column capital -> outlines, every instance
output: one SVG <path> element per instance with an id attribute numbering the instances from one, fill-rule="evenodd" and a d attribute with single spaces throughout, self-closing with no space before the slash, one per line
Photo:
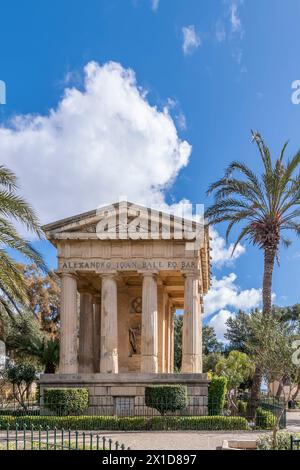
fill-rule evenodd
<path id="1" fill-rule="evenodd" d="M 101 278 L 110 278 L 115 279 L 113 278 L 118 278 L 118 274 L 119 275 L 117 271 L 109 271 L 105 272 L 101 272 L 97 273 L 99 274 Z"/>
<path id="2" fill-rule="evenodd" d="M 199 272 L 182 272 L 184 278 L 191 278 L 197 280 L 201 281 L 200 280 L 200 277 Z"/>
<path id="3" fill-rule="evenodd" d="M 75 272 L 70 271 L 66 272 L 62 271 L 63 272 L 57 273 L 60 278 L 65 277 L 63 278 L 69 277 L 73 279 L 77 280 L 77 276 Z"/>
<path id="4" fill-rule="evenodd" d="M 77 289 L 80 294 L 88 294 L 93 295 L 90 288 L 88 287 L 81 287 Z"/>
<path id="5" fill-rule="evenodd" d="M 159 272 L 155 270 L 139 270 L 137 271 L 140 275 L 141 273 L 143 277 L 154 277 L 156 278 L 158 276 Z"/>

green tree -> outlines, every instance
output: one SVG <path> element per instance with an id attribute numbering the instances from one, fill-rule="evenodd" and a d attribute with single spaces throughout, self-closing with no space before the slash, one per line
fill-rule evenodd
<path id="1" fill-rule="evenodd" d="M 215 368 L 217 375 L 226 377 L 227 381 L 227 399 L 231 408 L 237 410 L 237 406 L 236 402 L 237 398 L 237 392 L 240 385 L 248 379 L 254 373 L 253 363 L 248 355 L 239 351 L 231 351 L 227 357 L 222 357 L 217 364 Z"/>
<path id="2" fill-rule="evenodd" d="M 240 310 L 236 315 L 229 318 L 226 323 L 227 329 L 224 335 L 225 339 L 229 341 L 228 349 L 243 352 L 247 352 L 247 343 L 249 339 L 250 333 L 249 323 L 250 321 L 250 315 Z"/>
<path id="3" fill-rule="evenodd" d="M 219 352 L 214 352 L 203 356 L 202 361 L 203 359 L 203 372 L 206 373 L 210 372 L 214 373 L 215 372 L 217 363 L 219 362 L 222 357 L 222 354 Z"/>
<path id="4" fill-rule="evenodd" d="M 35 380 L 37 380 L 37 373 L 36 369 L 34 365 L 27 362 L 16 364 L 8 367 L 5 373 L 8 381 L 13 385 L 13 393 L 15 398 L 24 410 L 28 409 L 27 408 L 26 401 L 30 387 Z"/>
<path id="5" fill-rule="evenodd" d="M 298 359 L 295 355 L 294 341 L 296 338 L 293 331 L 288 324 L 284 324 L 277 318 L 273 316 L 266 316 L 260 313 L 254 313 L 251 318 L 251 328 L 252 334 L 251 341 L 247 346 L 255 363 L 260 369 L 265 380 L 270 383 L 276 380 L 287 384 L 282 390 L 281 411 L 277 415 L 274 421 L 273 434 L 273 448 L 275 449 L 277 445 L 277 436 L 280 420 L 292 395 L 292 390 L 295 383 L 299 383 L 300 379 L 300 372 Z"/>
<path id="6" fill-rule="evenodd" d="M 266 316 L 272 313 L 272 279 L 275 261 L 279 256 L 280 241 L 287 247 L 291 242 L 284 236 L 284 231 L 291 231 L 300 236 L 300 226 L 299 222 L 300 210 L 299 206 L 300 200 L 300 176 L 299 172 L 300 156 L 300 151 L 289 160 L 285 161 L 287 143 L 285 143 L 278 157 L 273 162 L 270 151 L 260 134 L 252 131 L 253 140 L 257 145 L 263 169 L 262 174 L 257 175 L 243 162 L 233 161 L 226 169 L 223 177 L 211 185 L 208 190 L 208 194 L 214 194 L 214 203 L 206 212 L 206 220 L 213 225 L 224 222 L 228 224 L 226 234 L 227 240 L 233 228 L 243 224 L 234 244 L 233 252 L 242 240 L 247 240 L 252 244 L 262 250 L 264 258 L 264 267 L 262 293 L 263 301 L 263 312 Z M 251 394 L 253 404 L 259 398 L 262 374 L 258 365 L 254 378 Z M 252 405 L 251 412 L 255 415 L 255 410 Z"/>
<path id="7" fill-rule="evenodd" d="M 38 359 L 39 363 L 44 367 L 44 373 L 50 374 L 55 372 L 59 362 L 59 342 L 58 338 L 47 338 L 45 335 L 42 339 L 38 337 L 29 342 L 21 344 L 21 348 L 22 352 L 35 358 Z"/>
<path id="8" fill-rule="evenodd" d="M 57 336 L 59 325 L 60 288 L 59 278 L 51 271 L 44 273 L 36 264 L 31 264 L 29 265 L 22 265 L 21 268 L 24 273 L 29 302 L 29 307 L 38 320 L 43 331 L 47 332 L 52 336 Z"/>
<path id="9" fill-rule="evenodd" d="M 45 265 L 40 254 L 16 231 L 12 221 L 22 224 L 26 229 L 39 237 L 43 236 L 42 235 L 38 219 L 32 208 L 22 197 L 17 194 L 17 183 L 16 176 L 9 169 L 2 165 L 0 168 L 0 241 L 1 245 L 0 256 L 0 307 L 6 311 L 12 317 L 21 305 L 27 304 L 28 300 L 25 280 L 21 269 L 8 253 L 7 248 L 15 250 L 42 269 L 45 270 Z"/>
<path id="10" fill-rule="evenodd" d="M 59 343 L 58 338 L 53 338 L 46 332 L 42 330 L 39 321 L 32 312 L 24 312 L 20 315 L 16 315 L 12 320 L 5 311 L 0 312 L 0 324 L 2 324 L 2 330 L 0 339 L 4 341 L 9 354 L 11 356 L 19 361 L 23 361 L 29 357 L 36 360 L 44 369 L 44 373 L 55 373 L 59 360 Z"/>
<path id="11" fill-rule="evenodd" d="M 182 353 L 182 335 L 183 319 L 183 315 L 176 315 L 174 319 L 174 367 L 175 371 L 180 371 L 181 367 Z M 202 346 L 203 354 L 206 355 L 214 354 L 222 351 L 222 344 L 218 341 L 213 327 L 207 325 L 202 328 Z"/>
<path id="12" fill-rule="evenodd" d="M 178 372 L 181 370 L 182 352 L 182 333 L 183 319 L 183 315 L 175 315 L 174 320 L 174 370 Z"/>
<path id="13" fill-rule="evenodd" d="M 202 329 L 202 351 L 204 355 L 207 355 L 213 353 L 221 352 L 222 350 L 222 343 L 220 343 L 217 339 L 217 337 L 214 328 L 208 325 L 204 325 Z"/>

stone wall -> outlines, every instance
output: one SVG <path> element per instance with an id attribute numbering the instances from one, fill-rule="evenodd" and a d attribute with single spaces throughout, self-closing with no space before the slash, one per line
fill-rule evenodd
<path id="1" fill-rule="evenodd" d="M 41 403 L 43 403 L 43 392 L 45 388 L 85 387 L 89 390 L 89 405 L 88 413 L 95 415 L 146 415 L 150 416 L 157 413 L 152 409 L 146 408 L 144 400 L 144 394 L 146 385 L 170 385 L 180 384 L 187 385 L 189 408 L 182 414 L 207 415 L 208 395 L 208 388 L 209 382 L 207 374 L 152 374 L 130 373 L 128 374 L 84 374 L 80 375 L 62 374 L 43 374 L 40 379 L 40 389 Z"/>

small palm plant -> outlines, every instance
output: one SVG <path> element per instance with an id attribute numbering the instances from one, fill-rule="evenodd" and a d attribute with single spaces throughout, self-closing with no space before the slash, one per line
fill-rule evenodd
<path id="1" fill-rule="evenodd" d="M 17 183 L 16 176 L 8 168 L 0 165 L 0 308 L 3 308 L 12 317 L 19 310 L 21 306 L 27 303 L 27 296 L 25 278 L 20 268 L 14 260 L 8 253 L 8 249 L 14 250 L 23 256 L 29 261 L 37 264 L 43 270 L 47 270 L 41 256 L 31 245 L 31 244 L 20 235 L 14 226 L 13 222 L 23 225 L 28 231 L 41 238 L 42 234 L 38 219 L 30 205 L 21 197 L 17 193 Z"/>
<path id="2" fill-rule="evenodd" d="M 227 168 L 223 177 L 211 185 L 208 190 L 208 195 L 214 195 L 214 203 L 206 212 L 206 218 L 211 226 L 225 221 L 227 225 L 226 240 L 235 226 L 242 226 L 234 244 L 233 252 L 242 240 L 246 240 L 263 251 L 264 259 L 264 267 L 262 293 L 263 299 L 263 313 L 269 316 L 272 312 L 272 279 L 275 261 L 279 259 L 279 249 L 281 241 L 285 246 L 289 246 L 290 242 L 284 235 L 286 231 L 295 232 L 299 237 L 300 233 L 300 150 L 289 160 L 285 160 L 287 143 L 285 143 L 277 159 L 273 160 L 270 151 L 260 134 L 252 131 L 252 137 L 258 148 L 263 168 L 262 175 L 257 175 L 244 163 L 237 161 L 232 162 Z M 261 374 L 257 367 L 254 377 L 252 391 L 252 404 L 258 399 L 260 390 Z"/>

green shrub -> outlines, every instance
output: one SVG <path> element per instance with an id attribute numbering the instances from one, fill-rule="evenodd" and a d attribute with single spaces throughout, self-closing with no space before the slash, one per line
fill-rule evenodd
<path id="1" fill-rule="evenodd" d="M 238 412 L 241 416 L 247 416 L 247 402 L 246 402 L 242 400 L 238 400 L 237 402 Z"/>
<path id="2" fill-rule="evenodd" d="M 227 387 L 227 381 L 226 377 L 216 377 L 218 376 L 212 378 L 209 386 L 208 399 L 208 409 L 209 415 L 222 415 L 223 409 L 224 409 L 226 389 Z"/>
<path id="3" fill-rule="evenodd" d="M 262 409 L 264 408 L 258 407 L 256 411 L 256 419 L 255 423 L 257 428 L 267 430 L 269 430 L 273 428 L 275 423 L 276 423 L 276 416 L 270 411 Z"/>
<path id="4" fill-rule="evenodd" d="M 273 442 L 272 435 L 268 434 L 265 434 L 259 437 L 256 442 L 258 451 L 259 450 L 290 450 L 291 448 L 291 434 L 287 432 L 281 432 L 277 433 L 277 444 L 275 448 L 273 448 Z M 300 434 L 294 434 L 295 439 L 300 439 Z"/>
<path id="5" fill-rule="evenodd" d="M 66 415 L 72 413 L 80 413 L 88 408 L 89 400 L 89 396 L 88 389 L 84 388 L 48 388 L 44 390 L 44 403 L 45 407 L 56 414 L 61 415 Z"/>
<path id="6" fill-rule="evenodd" d="M 175 416 L 158 416 L 149 418 L 143 417 L 85 416 L 24 416 L 20 417 L 8 416 L 0 416 L 0 429 L 7 429 L 8 425 L 13 430 L 17 424 L 20 430 L 26 425 L 29 430 L 33 425 L 35 429 L 44 429 L 48 426 L 51 430 L 55 428 L 60 429 L 100 431 L 116 430 L 129 431 L 158 430 L 162 431 L 189 430 L 206 430 L 210 431 L 215 430 L 228 430 L 232 431 L 237 430 L 250 430 L 246 418 L 240 417 L 212 416 L 199 416 L 195 417 Z"/>
<path id="7" fill-rule="evenodd" d="M 156 409 L 163 416 L 167 411 L 174 412 L 186 408 L 188 403 L 187 394 L 187 387 L 183 385 L 167 385 L 165 386 L 149 386 L 145 387 L 145 402 L 146 406 Z"/>
<path id="8" fill-rule="evenodd" d="M 182 416 L 172 417 L 170 416 L 166 417 L 159 416 L 151 418 L 151 430 L 175 431 L 176 430 L 224 430 L 249 430 L 249 426 L 246 419 L 242 417 L 211 416 L 206 416 L 188 417 Z"/>

